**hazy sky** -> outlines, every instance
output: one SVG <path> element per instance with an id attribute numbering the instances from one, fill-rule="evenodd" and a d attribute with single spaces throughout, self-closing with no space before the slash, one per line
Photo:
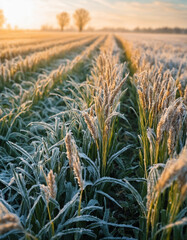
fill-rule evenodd
<path id="1" fill-rule="evenodd" d="M 141 27 L 159 27 L 166 26 L 173 27 L 177 26 L 182 27 L 187 27 L 187 0 L 157 0 L 159 1 L 151 0 L 0 0 L 0 9 L 3 9 L 7 22 L 13 26 L 18 25 L 19 28 L 39 28 L 43 24 L 49 24 L 55 27 L 57 27 L 56 15 L 62 11 L 67 11 L 72 15 L 76 8 L 85 8 L 90 12 L 91 20 L 88 26 L 96 28 L 109 27 L 123 27 L 131 29 L 138 26 Z M 73 19 L 71 19 L 71 24 L 73 27 Z"/>

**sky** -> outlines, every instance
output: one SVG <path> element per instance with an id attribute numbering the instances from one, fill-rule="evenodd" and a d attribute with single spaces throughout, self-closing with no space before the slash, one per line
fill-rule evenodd
<path id="1" fill-rule="evenodd" d="M 71 16 L 71 22 L 69 27 L 74 26 L 73 18 L 72 15 L 77 8 L 84 8 L 90 12 L 91 20 L 87 26 L 88 27 L 98 28 L 109 27 L 117 28 L 118 27 L 132 29 L 136 27 L 150 27 L 154 28 L 167 26 L 170 27 L 178 27 L 187 28 L 187 0 L 0 0 L 0 7 L 4 12 L 6 20 L 5 27 L 8 23 L 14 28 L 16 24 L 19 28 L 32 29 L 40 29 L 41 25 L 48 24 L 54 27 L 58 27 L 56 15 L 63 11 L 68 12 Z"/>

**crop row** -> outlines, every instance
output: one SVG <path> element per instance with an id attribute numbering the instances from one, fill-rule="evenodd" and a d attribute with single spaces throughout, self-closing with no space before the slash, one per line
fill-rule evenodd
<path id="1" fill-rule="evenodd" d="M 3 107 L 6 103 L 5 98 L 3 102 L 2 100 L 2 104 L 1 108 L 2 108 L 0 123 L 1 121 L 1 131 L 5 132 L 9 135 L 9 130 L 13 127 L 15 120 L 23 113 L 34 104 L 35 104 L 41 99 L 48 94 L 53 87 L 58 83 L 58 84 L 62 83 L 65 78 L 67 78 L 68 74 L 70 74 L 73 69 L 87 59 L 101 41 L 103 41 L 104 36 L 102 36 L 99 38 L 91 44 L 81 53 L 72 60 L 65 65 L 64 64 L 60 65 L 56 70 L 51 71 L 49 75 L 42 75 L 42 79 L 40 75 L 39 74 L 38 78 L 28 90 L 24 89 L 22 89 L 22 95 L 20 96 L 14 96 L 13 94 L 13 98 L 17 99 L 16 102 L 17 102 L 15 107 L 14 105 L 12 109 L 9 105 L 8 110 L 6 113 L 6 109 L 7 108 Z M 78 44 L 77 47 L 91 42 L 86 41 L 88 42 L 83 41 L 85 42 L 79 42 L 79 46 Z M 11 98 L 6 99 L 10 102 L 12 102 Z"/>
<path id="2" fill-rule="evenodd" d="M 137 64 L 136 53 L 122 37 L 109 35 L 106 39 L 103 35 L 84 44 L 83 51 L 62 65 L 53 70 L 48 74 L 38 76 L 31 87 L 23 90 L 17 97 L 20 109 L 16 107 L 10 115 L 1 121 L 0 176 L 1 187 L 0 207 L 5 221 L 0 224 L 0 231 L 3 239 L 103 239 L 131 239 L 154 240 L 185 239 L 187 235 L 186 228 L 186 199 L 187 193 L 186 182 L 187 150 L 185 145 L 186 139 L 186 91 L 180 95 L 178 86 L 170 70 L 166 70 L 155 63 L 151 64 L 145 60 L 143 65 Z"/>
<path id="3" fill-rule="evenodd" d="M 37 42 L 33 44 L 24 46 L 18 46 L 10 48 L 3 48 L 0 53 L 0 61 L 3 62 L 6 60 L 9 60 L 17 56 L 21 55 L 21 56 L 30 54 L 34 52 L 46 50 L 49 48 L 60 45 L 70 43 L 76 40 L 76 39 L 81 40 L 81 37 L 77 35 L 74 36 L 70 37 L 69 36 L 65 37 L 62 39 L 56 40 L 53 39 L 49 41 L 49 39 L 47 42 L 37 43 Z"/>
<path id="4" fill-rule="evenodd" d="M 10 84 L 11 82 L 15 82 L 20 80 L 20 79 L 24 78 L 24 74 L 30 72 L 34 72 L 39 68 L 46 66 L 52 60 L 60 57 L 71 50 L 75 49 L 82 44 L 84 44 L 94 39 L 94 37 L 88 37 L 88 38 L 70 43 L 65 44 L 61 46 L 58 46 L 52 47 L 46 50 L 31 54 L 25 58 L 20 57 L 18 60 L 7 61 L 5 64 L 0 66 L 0 74 L 1 88 L 5 88 L 3 87 Z"/>
<path id="5" fill-rule="evenodd" d="M 58 33 L 54 35 L 54 33 L 50 32 L 52 33 L 31 32 L 30 34 L 26 32 L 15 32 L 12 37 L 11 39 L 10 34 L 10 33 L 8 34 L 9 38 L 6 38 L 6 34 L 5 33 L 0 36 L 4 38 L 0 38 L 0 49 L 8 48 L 12 48 L 16 47 L 29 45 L 34 44 L 38 44 L 50 41 L 51 40 L 59 39 L 64 37 L 68 37 L 75 36 L 75 33 Z M 4 40 L 5 39 L 7 40 Z"/>
<path id="6" fill-rule="evenodd" d="M 133 50 L 129 48 L 129 44 L 125 42 L 122 38 L 119 38 L 129 60 L 131 72 L 134 73 L 131 83 L 136 91 L 135 95 L 138 108 L 134 109 L 138 117 L 139 134 L 138 138 L 140 143 L 139 158 L 142 176 L 147 179 L 147 197 L 145 190 L 141 192 L 142 197 L 146 197 L 147 201 L 146 232 L 146 238 L 155 239 L 170 239 L 171 237 L 175 239 L 181 239 L 182 230 L 178 231 L 171 228 L 175 226 L 174 222 L 178 220 L 178 216 L 184 209 L 187 191 L 186 190 L 186 179 L 185 181 L 187 159 L 186 142 L 186 138 L 187 96 L 187 86 L 179 95 L 179 90 L 177 82 L 177 76 L 172 74 L 172 69 L 167 69 L 167 61 L 165 66 L 155 55 L 154 51 L 146 57 L 142 56 L 144 51 L 140 52 L 140 57 L 137 56 L 136 48 Z M 182 225 L 185 224 L 184 219 L 180 219 Z M 178 159 L 176 157 L 180 152 L 181 154 Z M 155 60 L 150 62 L 150 57 Z M 174 166 L 178 166 L 176 170 Z"/>
<path id="7" fill-rule="evenodd" d="M 18 232 L 14 233 L 5 234 L 4 237 L 25 238 L 44 239 L 51 236 L 55 239 L 59 239 L 63 236 L 82 236 L 86 235 L 92 238 L 112 236 L 108 231 L 111 226 L 117 234 L 119 228 L 134 229 L 134 231 L 139 231 L 137 227 L 110 221 L 107 216 L 109 208 L 102 209 L 103 201 L 109 200 L 120 206 L 113 197 L 109 195 L 103 185 L 110 183 L 117 183 L 123 186 L 128 186 L 122 181 L 118 181 L 111 178 L 105 178 L 107 171 L 109 175 L 112 170 L 113 163 L 121 153 L 125 152 L 125 148 L 118 152 L 116 151 L 120 146 L 113 147 L 117 141 L 117 137 L 114 132 L 119 130 L 115 123 L 118 115 L 120 95 L 122 94 L 120 89 L 125 81 L 122 76 L 124 72 L 124 65 L 119 65 L 119 56 L 113 57 L 111 52 L 115 53 L 116 49 L 111 49 L 117 46 L 113 44 L 114 38 L 109 38 L 105 42 L 106 46 L 101 48 L 103 52 L 105 48 L 111 51 L 107 54 L 102 53 L 96 60 L 93 70 L 86 81 L 85 73 L 83 74 L 84 82 L 80 79 L 82 68 L 78 69 L 79 74 L 76 79 L 68 82 L 61 89 L 66 92 L 61 101 L 67 112 L 58 113 L 66 118 L 65 123 L 55 116 L 55 126 L 53 120 L 47 123 L 44 117 L 42 122 L 32 122 L 32 115 L 29 121 L 29 125 L 26 136 L 32 134 L 30 139 L 19 132 L 20 124 L 17 125 L 17 131 L 12 132 L 9 140 L 7 152 L 9 153 L 1 162 L 3 171 L 1 173 L 1 183 L 6 186 L 9 184 L 11 193 L 7 187 L 2 188 L 2 196 L 10 194 L 9 201 L 3 200 L 4 214 L 5 216 L 14 208 L 19 215 L 21 219 L 16 218 L 13 214 L 11 220 Z M 96 46 L 104 40 L 102 36 L 82 53 L 82 57 L 77 57 L 82 60 L 85 68 L 86 61 Z M 80 141 L 83 137 L 82 145 L 79 149 L 74 139 L 80 134 Z M 36 130 L 42 126 L 47 132 L 47 138 Z M 15 164 L 13 169 L 6 168 L 5 159 Z M 107 87 L 106 84 L 99 84 L 97 77 L 102 73 L 101 80 L 106 79 Z M 38 114 L 44 114 L 45 106 L 43 103 Z M 88 227 L 83 226 L 85 221 L 89 223 Z M 16 158 L 10 156 L 16 151 Z M 0 233 L 5 233 L 7 229 L 5 227 Z M 81 119 L 77 127 L 76 119 Z M 19 206 L 15 204 L 14 199 L 19 202 Z M 59 108 L 61 106 L 56 103 L 55 107 Z M 107 128 L 102 124 L 107 122 Z M 22 159 L 20 163 L 19 157 L 20 153 Z M 64 151 L 67 152 L 67 159 L 65 156 Z M 19 139 L 13 139 L 17 135 Z M 43 138 L 43 144 L 39 141 Z M 38 133 L 35 136 L 35 129 Z M 47 97 L 46 101 L 51 101 Z M 75 183 L 77 178 L 78 185 Z M 105 228 L 101 227 L 104 223 Z M 59 96 L 53 96 L 55 99 Z M 95 135 L 93 130 L 96 130 Z M 33 148 L 34 151 L 29 151 Z M 22 218 L 24 214 L 24 221 Z M 43 213 L 42 219 L 41 212 Z"/>

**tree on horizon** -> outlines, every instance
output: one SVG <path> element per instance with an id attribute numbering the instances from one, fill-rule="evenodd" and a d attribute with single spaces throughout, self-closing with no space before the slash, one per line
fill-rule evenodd
<path id="1" fill-rule="evenodd" d="M 5 19 L 4 14 L 2 9 L 0 9 L 0 27 L 1 29 L 4 23 L 5 23 Z"/>
<path id="2" fill-rule="evenodd" d="M 58 21 L 59 26 L 60 24 L 61 31 L 63 31 L 65 26 L 67 26 L 69 24 L 70 20 L 69 14 L 66 12 L 62 12 L 56 16 Z"/>
<path id="3" fill-rule="evenodd" d="M 86 10 L 82 8 L 78 9 L 77 9 L 74 14 L 73 16 L 75 21 L 75 24 L 78 28 L 80 32 L 82 31 L 85 26 L 90 20 L 91 19 L 90 16 L 89 12 Z"/>

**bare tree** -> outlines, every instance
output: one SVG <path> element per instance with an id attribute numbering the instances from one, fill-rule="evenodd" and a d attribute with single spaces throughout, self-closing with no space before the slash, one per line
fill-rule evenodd
<path id="1" fill-rule="evenodd" d="M 0 27 L 1 29 L 4 23 L 5 23 L 5 19 L 4 15 L 3 10 L 0 9 Z"/>
<path id="2" fill-rule="evenodd" d="M 74 14 L 73 16 L 75 21 L 76 26 L 78 27 L 79 31 L 82 31 L 85 26 L 90 20 L 90 15 L 88 11 L 82 8 L 81 9 L 77 9 Z"/>
<path id="3" fill-rule="evenodd" d="M 63 31 L 65 26 L 69 24 L 70 20 L 69 14 L 67 12 L 63 12 L 57 15 L 57 19 L 62 31 Z"/>

